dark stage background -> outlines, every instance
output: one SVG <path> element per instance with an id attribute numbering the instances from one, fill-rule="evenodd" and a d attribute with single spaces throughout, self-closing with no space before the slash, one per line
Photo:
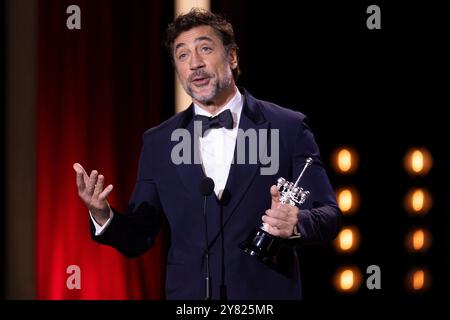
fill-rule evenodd
<path id="1" fill-rule="evenodd" d="M 2 157 L 0 157 L 0 190 L 6 190 L 5 177 L 5 157 L 3 156 L 5 153 L 5 143 L 6 123 L 5 119 L 6 115 L 5 108 L 5 86 L 0 86 L 0 104 L 1 132 L 0 149 L 2 152 Z M 4 244 L 6 241 L 4 224 L 5 226 L 5 213 L 0 216 L 0 232 L 1 236 L 0 241 L 0 258 L 2 262 L 0 266 L 0 275 L 2 275 L 0 282 L 0 297 L 4 297 L 5 293 L 5 265 L 2 261 L 5 261 L 5 248 Z M 5 42 L 6 25 L 5 14 L 5 4 L 3 1 L 0 5 L 0 27 L 0 43 L 4 44 Z M 6 84 L 5 61 L 5 50 L 0 50 L 0 68 L 1 82 Z M 0 199 L 2 213 L 5 212 L 6 207 L 5 202 L 6 198 L 4 192 L 1 192 Z"/>
<path id="2" fill-rule="evenodd" d="M 352 184 L 361 193 L 361 205 L 356 215 L 345 217 L 343 222 L 358 225 L 363 241 L 356 253 L 349 255 L 336 254 L 331 245 L 303 247 L 301 259 L 305 301 L 326 298 L 347 300 L 396 299 L 427 301 L 449 296 L 450 284 L 450 219 L 449 194 L 450 161 L 446 139 L 448 128 L 445 108 L 450 105 L 449 92 L 450 63 L 448 1 L 410 1 L 370 2 L 328 1 L 301 2 L 285 1 L 269 2 L 212 0 L 212 11 L 223 13 L 233 23 L 240 51 L 241 79 L 237 82 L 258 97 L 307 114 L 334 187 Z M 89 169 L 98 168 L 116 188 L 111 203 L 123 210 L 133 187 L 142 134 L 146 128 L 157 124 L 171 116 L 174 109 L 173 70 L 161 44 L 165 25 L 174 18 L 172 1 L 40 0 L 38 4 L 36 99 L 36 260 L 36 299 L 163 299 L 164 255 L 167 244 L 164 235 L 153 250 L 138 260 L 128 261 L 111 249 L 96 245 L 89 238 L 87 213 L 77 198 L 72 163 L 78 160 Z M 369 290 L 363 285 L 354 295 L 341 295 L 333 289 L 331 279 L 337 267 L 348 264 L 358 265 L 364 273 L 367 266 L 375 264 L 381 267 L 382 290 Z M 428 176 L 420 179 L 408 177 L 402 167 L 403 155 L 412 146 L 428 147 L 434 159 L 434 166 Z M 408 217 L 402 205 L 403 195 L 413 186 L 427 186 L 435 199 L 433 209 L 424 217 Z M 352 145 L 360 154 L 360 167 L 354 175 L 344 177 L 333 173 L 330 163 L 332 152 L 340 145 Z M 417 225 L 428 226 L 433 236 L 432 248 L 426 254 L 412 255 L 405 252 L 403 242 L 406 231 Z M 434 279 L 430 291 L 412 296 L 405 290 L 404 279 L 409 267 L 427 265 Z M 81 265 L 84 289 L 70 292 L 65 286 L 65 267 L 71 264 Z M 72 4 L 80 5 L 82 12 L 82 31 L 70 31 L 65 28 L 65 8 Z M 366 8 L 373 3 L 381 7 L 381 30 L 368 30 Z"/>
<path id="3" fill-rule="evenodd" d="M 409 297 L 405 290 L 404 278 L 409 268 L 418 264 L 428 265 L 434 278 L 432 289 L 420 299 L 448 297 L 450 261 L 448 185 L 450 159 L 445 141 L 449 93 L 450 51 L 445 39 L 449 37 L 448 3 L 443 1 L 419 2 L 414 1 L 374 2 L 318 1 L 296 4 L 296 10 L 289 1 L 253 4 L 249 1 L 236 7 L 234 2 L 222 1 L 213 6 L 219 11 L 223 10 L 233 22 L 241 50 L 241 64 L 243 71 L 240 83 L 258 97 L 301 111 L 308 116 L 325 161 L 329 164 L 332 152 L 339 145 L 353 145 L 360 155 L 361 167 L 352 177 L 339 177 L 328 167 L 334 186 L 353 184 L 360 192 L 362 200 L 360 210 L 353 216 L 344 218 L 344 222 L 356 224 L 362 232 L 361 248 L 351 256 L 335 256 L 333 248 L 325 246 L 304 248 L 302 258 L 305 299 L 342 296 L 331 289 L 331 279 L 337 265 L 354 264 L 359 266 L 364 274 L 367 267 L 372 264 L 380 265 L 382 273 L 382 291 L 371 291 L 362 287 L 356 297 L 392 298 Z M 402 161 L 408 147 L 426 146 L 435 158 L 434 168 L 426 179 L 415 179 L 408 177 L 402 167 Z M 435 200 L 434 207 L 428 216 L 414 219 L 406 214 L 402 204 L 405 193 L 412 186 L 428 186 Z M 433 237 L 433 246 L 428 254 L 415 256 L 405 252 L 403 242 L 407 230 L 414 225 L 430 226 Z M 371 4 L 379 4 L 382 14 L 382 30 L 368 30 L 366 26 L 366 8 Z"/>

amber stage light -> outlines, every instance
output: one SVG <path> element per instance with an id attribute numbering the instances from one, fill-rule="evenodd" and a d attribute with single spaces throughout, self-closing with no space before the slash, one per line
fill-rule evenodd
<path id="1" fill-rule="evenodd" d="M 412 176 L 423 176 L 427 174 L 431 169 L 433 164 L 433 160 L 431 155 L 429 151 L 425 148 L 412 148 L 407 151 L 403 161 L 405 170 Z"/>
<path id="2" fill-rule="evenodd" d="M 359 157 L 357 153 L 354 148 L 350 147 L 340 147 L 335 150 L 332 155 L 332 165 L 335 171 L 340 174 L 350 174 L 356 171 L 358 167 L 359 163 Z"/>

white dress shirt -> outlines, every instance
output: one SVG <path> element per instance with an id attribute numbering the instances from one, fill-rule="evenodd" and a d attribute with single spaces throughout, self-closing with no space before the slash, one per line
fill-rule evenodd
<path id="1" fill-rule="evenodd" d="M 240 118 L 243 105 L 243 100 L 240 92 L 236 89 L 236 94 L 222 109 L 219 114 L 228 109 L 231 111 L 233 118 L 233 129 L 217 128 L 206 131 L 203 137 L 199 137 L 199 145 L 200 157 L 205 175 L 213 179 L 215 186 L 214 191 L 217 197 L 220 199 L 226 184 L 234 154 L 239 123 Z M 211 117 L 214 116 L 198 106 L 194 103 L 194 108 L 195 114 Z"/>
<path id="2" fill-rule="evenodd" d="M 220 199 L 225 188 L 234 154 L 240 118 L 244 100 L 237 87 L 236 92 L 232 99 L 223 107 L 219 114 L 228 109 L 231 111 L 233 118 L 233 129 L 229 129 L 221 128 L 211 129 L 205 133 L 203 137 L 199 137 L 199 153 L 205 175 L 213 179 L 215 186 L 214 191 L 217 197 Z M 109 224 L 114 215 L 111 210 L 109 220 L 102 226 L 97 223 L 91 213 L 91 218 L 95 228 L 95 235 L 101 235 Z M 214 116 L 194 103 L 194 113 L 200 115 L 211 117 Z"/>

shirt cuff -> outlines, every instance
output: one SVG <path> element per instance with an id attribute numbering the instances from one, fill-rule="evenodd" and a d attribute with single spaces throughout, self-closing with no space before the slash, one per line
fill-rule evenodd
<path id="1" fill-rule="evenodd" d="M 95 236 L 99 236 L 102 235 L 110 223 L 114 215 L 112 210 L 110 208 L 110 214 L 109 218 L 102 226 L 97 223 L 93 216 L 91 212 L 89 211 L 91 219 L 94 225 L 95 229 Z"/>

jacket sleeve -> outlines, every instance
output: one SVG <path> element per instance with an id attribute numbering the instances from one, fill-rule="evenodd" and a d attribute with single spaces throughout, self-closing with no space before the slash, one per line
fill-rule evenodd
<path id="1" fill-rule="evenodd" d="M 333 189 L 327 175 L 323 164 L 320 158 L 319 148 L 316 143 L 313 135 L 304 118 L 300 124 L 295 143 L 293 161 L 293 180 L 297 178 L 304 166 L 307 158 L 311 157 L 313 161 L 312 165 L 307 169 L 299 183 L 299 186 L 310 192 L 310 196 L 300 208 L 299 217 L 297 227 L 300 234 L 299 244 L 322 243 L 327 242 L 335 238 L 341 227 L 341 212 L 338 207 Z"/>
<path id="2" fill-rule="evenodd" d="M 152 161 L 152 150 L 150 141 L 150 137 L 144 137 L 144 144 L 142 148 L 139 162 L 137 179 L 135 187 L 127 209 L 124 213 L 120 213 L 116 209 L 112 208 L 114 215 L 110 224 L 101 235 L 95 237 L 95 228 L 91 221 L 91 235 L 93 240 L 102 244 L 108 245 L 115 248 L 124 255 L 129 258 L 136 257 L 144 253 L 152 246 L 164 220 L 164 215 L 162 211 L 157 189 L 153 176 Z"/>

